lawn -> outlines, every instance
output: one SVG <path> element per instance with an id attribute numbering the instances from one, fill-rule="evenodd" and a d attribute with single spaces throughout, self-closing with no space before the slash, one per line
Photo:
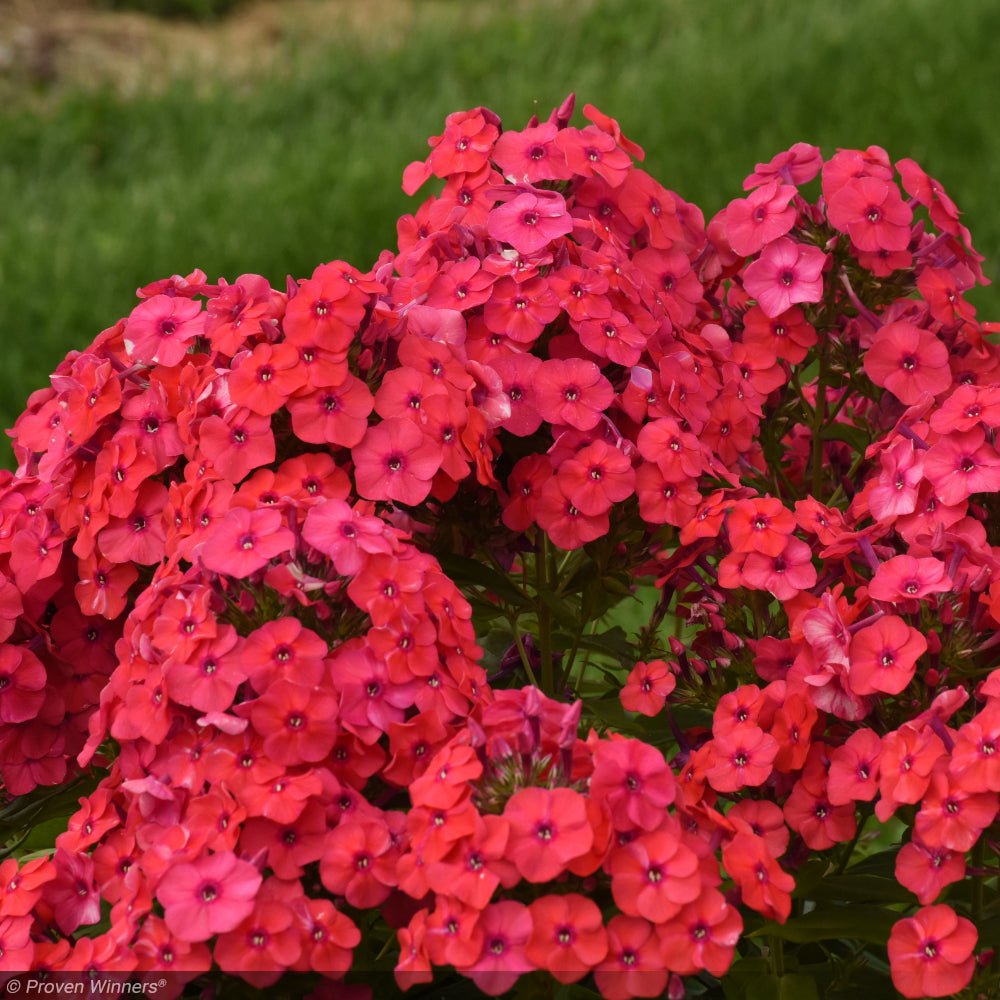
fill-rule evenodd
<path id="1" fill-rule="evenodd" d="M 256 272 L 283 288 L 287 275 L 306 277 L 318 262 L 341 257 L 365 269 L 395 238 L 395 219 L 416 206 L 400 191 L 400 175 L 453 110 L 486 104 L 514 128 L 547 113 L 571 91 L 619 120 L 625 134 L 646 148 L 646 170 L 710 215 L 741 193 L 741 181 L 756 163 L 801 140 L 824 148 L 883 146 L 893 159 L 912 157 L 939 179 L 961 208 L 992 279 L 1000 276 L 1000 218 L 993 196 L 1000 180 L 1000 137 L 992 109 L 1000 78 L 993 40 L 1000 35 L 1000 7 L 990 0 L 966 0 L 945 14 L 934 0 L 846 0 L 835 5 L 784 0 L 544 0 L 496 5 L 461 0 L 275 1 L 268 5 L 236 9 L 235 20 L 265 17 L 273 28 L 261 47 L 224 45 L 226 25 L 184 27 L 206 40 L 216 62 L 191 71 L 135 66 L 129 84 L 85 85 L 70 73 L 31 84 L 7 77 L 0 95 L 0 329 L 7 361 L 0 369 L 0 419 L 7 428 L 67 350 L 81 348 L 132 308 L 136 286 L 199 267 L 212 278 Z M 971 296 L 983 319 L 1000 319 L 1000 293 L 995 285 Z M 128 61 L 125 46 L 107 56 Z M 9 448 L 3 443 L 0 461 L 10 464 Z"/>

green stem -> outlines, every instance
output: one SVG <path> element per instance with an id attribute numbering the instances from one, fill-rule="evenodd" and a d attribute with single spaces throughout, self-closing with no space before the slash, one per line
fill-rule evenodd
<path id="1" fill-rule="evenodd" d="M 775 976 L 780 978 L 785 972 L 785 968 L 782 939 L 772 935 L 768 935 L 768 942 L 772 970 Z"/>
<path id="2" fill-rule="evenodd" d="M 972 877 L 971 886 L 971 914 L 973 922 L 977 927 L 981 925 L 984 905 L 984 885 L 985 877 L 981 874 L 977 874 Z M 972 849 L 972 867 L 981 871 L 985 864 L 985 856 L 986 846 L 984 837 L 980 837 Z"/>
<path id="3" fill-rule="evenodd" d="M 582 625 L 576 632 L 574 636 L 573 643 L 569 652 L 566 656 L 563 665 L 556 683 L 556 690 L 561 692 L 570 680 L 573 665 L 579 650 L 580 641 L 583 633 Z M 579 681 L 574 690 L 575 694 L 579 689 Z"/>
<path id="4" fill-rule="evenodd" d="M 872 809 L 870 808 L 864 808 L 860 822 L 857 823 L 855 835 L 843 852 L 835 874 L 840 876 L 846 870 L 854 850 L 860 838 L 867 821 L 872 814 Z"/>
<path id="5" fill-rule="evenodd" d="M 816 405 L 813 413 L 811 449 L 811 493 L 814 498 L 819 498 L 822 479 L 824 442 L 822 438 L 822 430 L 827 418 L 826 382 L 827 376 L 827 346 L 825 342 L 819 357 L 819 370 L 816 394 Z"/>
<path id="6" fill-rule="evenodd" d="M 547 602 L 541 595 L 551 595 L 551 579 L 549 575 L 549 563 L 551 555 L 551 544 L 546 533 L 541 532 L 539 546 L 536 552 L 536 606 L 538 625 L 538 644 L 540 659 L 541 690 L 547 695 L 554 696 L 554 677 L 552 647 L 552 612 Z"/>
<path id="7" fill-rule="evenodd" d="M 517 618 L 508 619 L 510 624 L 524 669 L 531 685 L 537 687 L 539 686 L 530 664 L 530 660 L 524 646 L 519 629 L 517 627 Z"/>

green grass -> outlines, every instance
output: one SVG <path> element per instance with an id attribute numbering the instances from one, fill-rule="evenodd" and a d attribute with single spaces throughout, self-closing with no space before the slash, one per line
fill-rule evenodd
<path id="1" fill-rule="evenodd" d="M 408 33 L 388 25 L 373 44 L 332 23 L 327 40 L 286 25 L 287 58 L 281 70 L 242 83 L 176 82 L 162 92 L 125 100 L 108 93 L 53 93 L 24 107 L 0 106 L 0 333 L 5 351 L 0 373 L 0 419 L 6 428 L 68 349 L 80 349 L 133 307 L 136 286 L 199 266 L 213 278 L 257 271 L 282 288 L 287 274 L 304 277 L 321 261 L 341 257 L 365 268 L 395 239 L 395 218 L 416 207 L 399 189 L 406 163 L 427 154 L 426 136 L 438 134 L 449 111 L 486 104 L 510 127 L 521 127 L 536 109 L 542 118 L 571 91 L 619 119 L 626 134 L 647 149 L 647 170 L 710 215 L 741 193 L 741 181 L 754 165 L 799 140 L 820 144 L 828 155 L 837 147 L 883 146 L 894 160 L 910 155 L 941 181 L 963 211 L 991 278 L 1000 277 L 1000 215 L 995 206 L 1000 145 L 992 108 L 1000 81 L 993 40 L 1000 36 L 1000 7 L 991 0 L 964 0 L 944 13 L 934 0 L 842 0 L 838 5 L 780 0 L 608 0 L 487 5 L 476 0 L 415 0 Z M 1000 319 L 1000 291 L 990 287 L 973 295 L 983 319 Z"/>

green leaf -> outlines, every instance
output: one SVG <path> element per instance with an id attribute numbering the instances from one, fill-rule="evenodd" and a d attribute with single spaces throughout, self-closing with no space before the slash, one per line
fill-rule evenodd
<path id="1" fill-rule="evenodd" d="M 781 995 L 779 978 L 773 974 L 766 974 L 757 976 L 748 982 L 744 994 L 745 1000 L 776 1000 Z"/>
<path id="2" fill-rule="evenodd" d="M 986 946 L 995 948 L 1000 946 L 1000 917 L 993 917 L 988 919 L 980 921 L 977 926 L 979 936 L 977 948 Z"/>
<path id="3" fill-rule="evenodd" d="M 795 873 L 795 887 L 792 897 L 800 899 L 814 899 L 814 889 L 824 881 L 831 869 L 831 864 L 828 858 L 818 857 L 805 862 Z"/>
<path id="4" fill-rule="evenodd" d="M 847 874 L 856 874 L 877 875 L 889 878 L 895 878 L 896 859 L 900 846 L 896 844 L 885 850 L 871 854 L 848 869 Z"/>
<path id="5" fill-rule="evenodd" d="M 799 973 L 790 973 L 780 977 L 777 997 L 781 1000 L 819 1000 L 819 993 L 815 979 L 811 976 Z"/>
<path id="6" fill-rule="evenodd" d="M 731 967 L 722 981 L 724 993 L 727 1000 L 747 1000 L 751 986 L 759 982 L 770 985 L 773 992 L 764 995 L 770 1000 L 777 996 L 777 980 L 770 971 L 770 964 L 766 959 L 758 957 L 739 959 Z"/>
<path id="7" fill-rule="evenodd" d="M 821 879 L 804 894 L 808 899 L 853 902 L 863 902 L 912 903 L 913 895 L 895 879 L 869 874 L 855 874 L 849 872 L 843 875 L 830 875 Z"/>
<path id="8" fill-rule="evenodd" d="M 824 424 L 820 431 L 820 436 L 823 441 L 837 440 L 846 443 L 857 453 L 863 453 L 867 448 L 870 442 L 869 435 L 862 429 L 852 425 L 836 422 Z"/>
<path id="9" fill-rule="evenodd" d="M 768 935 L 799 943 L 841 939 L 856 940 L 882 945 L 887 942 L 893 926 L 901 915 L 878 906 L 851 905 L 836 907 L 819 907 L 803 915 L 791 918 L 783 925 L 769 920 L 760 928 L 749 936 L 755 937 Z"/>
<path id="10" fill-rule="evenodd" d="M 633 650 L 625 632 L 621 627 L 616 626 L 604 632 L 590 635 L 582 635 L 579 640 L 579 646 L 584 649 L 605 653 L 620 660 L 631 660 Z"/>
<path id="11" fill-rule="evenodd" d="M 559 598 L 552 592 L 541 590 L 537 596 L 551 611 L 555 621 L 563 628 L 575 633 L 580 626 L 580 615 L 578 610 L 568 602 Z"/>
<path id="12" fill-rule="evenodd" d="M 441 554 L 437 559 L 443 570 L 458 586 L 469 585 L 480 587 L 492 593 L 505 602 L 515 607 L 527 609 L 533 607 L 532 602 L 509 578 L 486 565 L 468 557 L 450 554 Z"/>

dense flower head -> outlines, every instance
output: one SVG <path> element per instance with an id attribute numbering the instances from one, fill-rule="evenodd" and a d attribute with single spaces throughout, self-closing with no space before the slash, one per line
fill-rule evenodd
<path id="1" fill-rule="evenodd" d="M 997 867 L 1000 776 L 999 362 L 992 324 L 981 324 L 964 294 L 985 277 L 968 232 L 938 181 L 878 147 L 824 154 L 803 142 L 755 167 L 738 196 L 711 220 L 637 167 L 643 150 L 592 105 L 576 127 L 571 97 L 545 120 L 510 130 L 486 107 L 452 114 L 402 180 L 407 193 L 436 185 L 368 271 L 334 260 L 277 290 L 258 274 L 210 283 L 200 270 L 145 285 L 134 310 L 60 365 L 11 431 L 18 468 L 0 479 L 0 805 L 11 834 L 0 870 L 0 968 L 232 975 L 263 989 L 291 974 L 357 981 L 365 954 L 404 988 L 453 975 L 497 996 L 528 977 L 591 985 L 607 997 L 685 995 L 685 977 L 724 978 L 731 965 L 767 961 L 773 979 L 789 974 L 781 953 L 803 945 L 801 968 L 830 953 L 826 982 L 875 956 L 904 996 L 940 996 L 998 980 L 975 935 Z M 889 906 L 851 922 L 851 908 L 868 889 Z M 70 813 L 49 854 L 40 848 L 58 809 Z"/>

